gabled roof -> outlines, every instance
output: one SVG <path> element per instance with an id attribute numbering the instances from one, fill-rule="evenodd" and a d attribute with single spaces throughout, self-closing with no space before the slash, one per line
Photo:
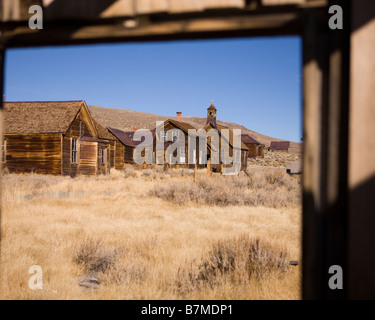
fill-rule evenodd
<path id="1" fill-rule="evenodd" d="M 164 121 L 164 126 L 166 122 L 172 123 L 171 124 L 180 129 L 186 133 L 188 134 L 188 130 L 191 129 L 197 130 L 196 129 L 196 128 L 190 124 L 185 122 L 182 122 L 171 119 L 166 119 L 168 120 Z"/>
<path id="2" fill-rule="evenodd" d="M 283 150 L 287 151 L 289 149 L 290 145 L 290 141 L 271 141 L 270 146 L 270 150 Z"/>
<path id="3" fill-rule="evenodd" d="M 32 134 L 55 133 L 66 133 L 69 129 L 73 121 L 82 107 L 83 114 L 87 116 L 88 125 L 95 135 L 97 134 L 96 130 L 86 104 L 84 100 L 79 100 L 75 101 L 50 101 L 16 102 L 4 102 L 4 134 Z"/>
<path id="4" fill-rule="evenodd" d="M 119 139 L 121 143 L 127 146 L 135 147 L 137 146 L 145 140 L 144 136 L 141 141 L 134 141 L 133 139 L 134 135 L 134 131 L 128 132 L 127 132 L 117 129 L 109 127 L 108 128 L 108 129 L 113 135 Z M 155 132 L 154 130 L 150 130 L 154 137 Z M 152 141 L 150 141 L 150 144 L 152 144 Z"/>
<path id="5" fill-rule="evenodd" d="M 98 133 L 98 138 L 102 139 L 111 140 L 115 140 L 115 137 L 111 134 L 102 126 L 94 119 L 92 119 L 95 127 Z"/>
<path id="6" fill-rule="evenodd" d="M 265 145 L 261 143 L 249 135 L 247 134 L 241 134 L 241 138 L 242 142 L 245 142 L 243 143 L 247 144 L 253 143 L 261 146 L 263 146 Z"/>
<path id="7" fill-rule="evenodd" d="M 208 131 L 211 129 L 217 130 L 220 136 L 222 135 L 221 133 L 223 129 L 227 129 L 229 132 L 229 144 L 232 148 L 234 147 L 233 140 L 233 131 L 227 127 L 226 126 L 218 125 L 214 126 L 210 123 L 207 123 L 204 128 L 207 132 Z M 241 149 L 244 150 L 248 150 L 248 147 L 243 143 L 241 139 L 240 138 L 241 144 Z"/>

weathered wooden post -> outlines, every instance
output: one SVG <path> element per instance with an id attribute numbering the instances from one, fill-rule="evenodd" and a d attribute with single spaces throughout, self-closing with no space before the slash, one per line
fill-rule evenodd
<path id="1" fill-rule="evenodd" d="M 194 184 L 196 187 L 197 181 L 197 163 L 195 160 L 194 173 Z"/>
<path id="2" fill-rule="evenodd" d="M 210 176 L 211 170 L 211 161 L 209 158 L 207 161 L 207 176 Z"/>

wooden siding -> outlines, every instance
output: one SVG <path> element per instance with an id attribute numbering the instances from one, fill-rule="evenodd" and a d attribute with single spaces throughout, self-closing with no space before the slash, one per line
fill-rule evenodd
<path id="1" fill-rule="evenodd" d="M 28 135 L 5 135 L 6 143 L 5 161 L 4 166 L 11 172 L 35 172 L 45 174 L 61 174 L 61 134 L 30 134 Z"/>
<path id="2" fill-rule="evenodd" d="M 124 147 L 122 143 L 118 140 L 116 140 L 115 143 L 115 158 L 114 162 L 115 164 L 115 169 L 122 169 L 124 166 Z"/>
<path id="3" fill-rule="evenodd" d="M 116 141 L 112 140 L 110 142 L 110 147 L 109 145 L 110 151 L 109 158 L 110 158 L 109 162 L 110 164 L 110 168 L 114 168 L 115 166 L 115 145 Z"/>
<path id="4" fill-rule="evenodd" d="M 183 132 L 185 141 L 185 163 L 174 164 L 180 167 L 182 166 L 189 167 L 188 161 L 189 157 L 188 142 L 188 134 L 183 131 L 172 124 L 172 123 L 168 122 L 164 124 L 164 128 L 163 130 L 168 133 L 169 130 L 181 130 L 181 132 Z M 156 163 L 156 143 L 159 141 L 160 137 L 156 137 L 156 133 L 155 136 L 153 140 L 153 148 L 154 152 L 153 159 L 154 163 Z M 172 141 L 168 141 L 172 139 L 172 137 L 171 133 L 170 132 L 168 136 L 167 134 L 167 143 L 172 145 L 173 143 Z M 196 155 L 199 155 L 199 142 L 197 139 L 196 144 Z M 167 163 L 169 162 L 169 159 L 166 159 L 166 150 L 167 148 L 165 146 L 164 153 L 164 162 Z M 176 149 L 173 155 L 174 155 L 175 158 L 177 155 L 177 151 Z M 189 166 L 193 168 L 193 164 Z"/>
<path id="5" fill-rule="evenodd" d="M 259 145 L 257 147 L 257 156 L 264 158 L 264 147 Z"/>
<path id="6" fill-rule="evenodd" d="M 80 143 L 79 162 L 78 171 L 80 174 L 87 175 L 95 175 L 97 170 L 97 160 L 96 156 L 97 152 L 97 142 L 93 142 L 81 141 Z"/>
<path id="7" fill-rule="evenodd" d="M 62 146 L 62 175 L 68 175 L 73 177 L 80 173 L 85 174 L 95 174 L 96 170 L 92 173 L 92 164 L 88 164 L 88 157 L 86 148 L 82 146 L 83 141 L 79 142 L 82 144 L 77 146 L 77 163 L 72 163 L 71 146 L 71 139 L 75 139 L 79 140 L 80 134 L 87 137 L 91 137 L 93 136 L 86 122 L 86 119 L 80 111 L 72 122 L 71 126 L 67 132 L 63 137 Z M 84 164 L 80 165 L 81 152 L 84 150 L 85 153 Z M 93 161 L 96 161 L 96 151 L 94 155 Z"/>
<path id="8" fill-rule="evenodd" d="M 245 144 L 248 148 L 249 149 L 248 153 L 248 157 L 255 158 L 253 157 L 257 157 L 258 153 L 257 150 L 258 152 L 257 144 L 255 143 L 245 143 Z"/>
<path id="9" fill-rule="evenodd" d="M 123 146 L 124 150 L 123 154 L 123 158 L 125 163 L 133 164 L 135 163 L 134 154 L 135 147 L 129 146 Z"/>

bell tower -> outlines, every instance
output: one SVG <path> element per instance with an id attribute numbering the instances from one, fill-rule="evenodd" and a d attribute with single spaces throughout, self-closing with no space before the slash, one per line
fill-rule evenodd
<path id="1" fill-rule="evenodd" d="M 212 100 L 210 105 L 207 109 L 207 119 L 206 124 L 211 123 L 213 127 L 216 127 L 216 114 L 217 110 L 215 106 L 214 105 L 213 100 Z"/>

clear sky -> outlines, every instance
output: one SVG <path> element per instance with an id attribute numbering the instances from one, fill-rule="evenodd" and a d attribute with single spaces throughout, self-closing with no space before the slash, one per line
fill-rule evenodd
<path id="1" fill-rule="evenodd" d="M 183 116 L 206 116 L 206 110 L 212 99 L 218 110 L 217 120 L 239 123 L 250 129 L 274 137 L 299 142 L 302 136 L 301 59 L 301 40 L 297 37 L 272 37 L 268 38 L 253 38 L 142 43 L 16 49 L 8 50 L 6 55 L 5 84 L 5 101 L 83 100 L 88 104 L 98 106 L 127 109 L 175 117 L 177 111 L 181 111 Z"/>

